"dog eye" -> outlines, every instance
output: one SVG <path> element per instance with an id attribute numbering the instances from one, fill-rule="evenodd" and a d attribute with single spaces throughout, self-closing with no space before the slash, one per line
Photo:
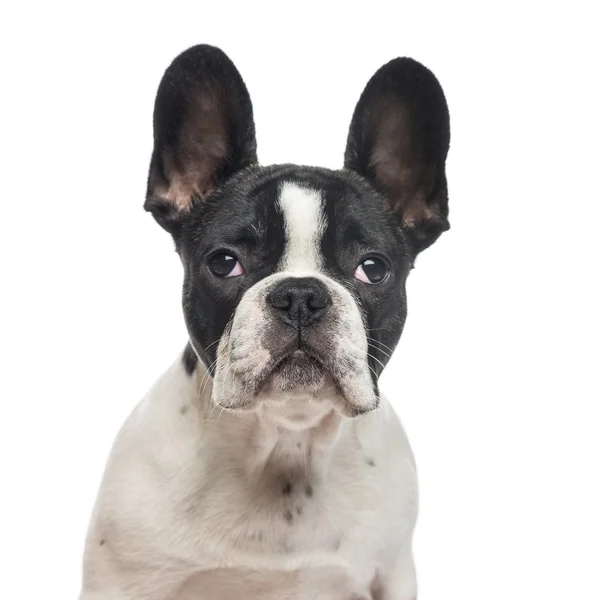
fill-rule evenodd
<path id="1" fill-rule="evenodd" d="M 373 257 L 369 257 L 362 262 L 355 271 L 355 277 L 361 281 L 368 284 L 377 284 L 385 282 L 389 275 L 389 269 L 385 261 L 379 258 Z"/>
<path id="2" fill-rule="evenodd" d="M 210 271 L 217 277 L 236 277 L 244 274 L 243 268 L 238 260 L 233 256 L 224 252 L 214 254 L 210 259 L 208 263 Z"/>

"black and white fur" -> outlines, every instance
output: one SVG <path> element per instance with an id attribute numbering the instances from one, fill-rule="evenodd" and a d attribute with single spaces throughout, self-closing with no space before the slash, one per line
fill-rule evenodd
<path id="1" fill-rule="evenodd" d="M 115 443 L 96 504 L 85 550 L 82 600 L 335 599 L 414 600 L 417 591 L 410 544 L 417 514 L 417 487 L 413 457 L 399 421 L 378 388 L 379 377 L 399 339 L 406 317 L 405 281 L 417 255 L 449 227 L 445 165 L 449 142 L 449 114 L 441 87 L 430 71 L 409 58 L 398 58 L 383 66 L 368 83 L 357 105 L 348 136 L 344 169 L 339 171 L 291 165 L 259 166 L 250 97 L 238 71 L 221 50 L 205 45 L 188 49 L 169 66 L 158 89 L 154 115 L 154 145 L 145 207 L 172 236 L 184 268 L 183 309 L 189 335 L 188 347 L 161 377 L 126 422 Z M 366 271 L 382 274 L 372 283 Z"/>

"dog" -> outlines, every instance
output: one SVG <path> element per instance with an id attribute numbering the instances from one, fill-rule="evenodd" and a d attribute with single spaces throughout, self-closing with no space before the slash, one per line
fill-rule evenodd
<path id="1" fill-rule="evenodd" d="M 380 67 L 367 84 L 353 111 L 342 170 L 291 165 L 259 166 L 252 106 L 246 85 L 232 61 L 218 48 L 200 44 L 180 54 L 166 70 L 158 89 L 154 112 L 154 142 L 144 207 L 172 237 L 184 270 L 182 304 L 189 342 L 132 413 L 116 438 L 96 501 L 85 545 L 81 600 L 358 600 L 415 600 L 417 587 L 411 544 L 418 508 L 416 468 L 407 438 L 388 400 L 378 390 L 378 380 L 401 336 L 407 313 L 405 284 L 417 256 L 449 228 L 445 165 L 450 139 L 449 115 L 444 93 L 434 74 L 411 58 L 397 58 Z"/>

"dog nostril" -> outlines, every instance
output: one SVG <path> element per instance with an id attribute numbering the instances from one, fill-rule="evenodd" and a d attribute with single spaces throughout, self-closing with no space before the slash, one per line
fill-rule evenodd
<path id="1" fill-rule="evenodd" d="M 311 310 L 320 310 L 325 308 L 329 303 L 329 298 L 322 294 L 315 294 L 308 298 L 307 303 L 307 307 Z"/>
<path id="2" fill-rule="evenodd" d="M 270 305 L 274 308 L 282 310 L 290 310 L 292 303 L 292 297 L 290 293 L 279 293 L 275 294 L 270 294 L 268 298 Z"/>

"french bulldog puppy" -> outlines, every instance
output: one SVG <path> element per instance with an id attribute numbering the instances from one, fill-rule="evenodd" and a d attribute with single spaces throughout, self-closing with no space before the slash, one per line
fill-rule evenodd
<path id="1" fill-rule="evenodd" d="M 153 147 L 145 207 L 172 237 L 184 270 L 182 304 L 189 337 L 187 345 L 132 413 L 115 441 L 94 510 L 85 548 L 82 600 L 415 600 L 416 580 L 411 548 L 418 502 L 415 464 L 403 429 L 388 400 L 378 390 L 378 380 L 400 338 L 407 312 L 405 282 L 417 255 L 449 228 L 445 165 L 450 139 L 448 108 L 439 82 L 429 70 L 410 58 L 395 58 L 375 72 L 358 101 L 349 130 L 343 170 L 290 165 L 262 166 L 258 163 L 252 106 L 246 86 L 231 60 L 218 48 L 200 44 L 184 52 L 167 68 L 156 94 Z"/>

